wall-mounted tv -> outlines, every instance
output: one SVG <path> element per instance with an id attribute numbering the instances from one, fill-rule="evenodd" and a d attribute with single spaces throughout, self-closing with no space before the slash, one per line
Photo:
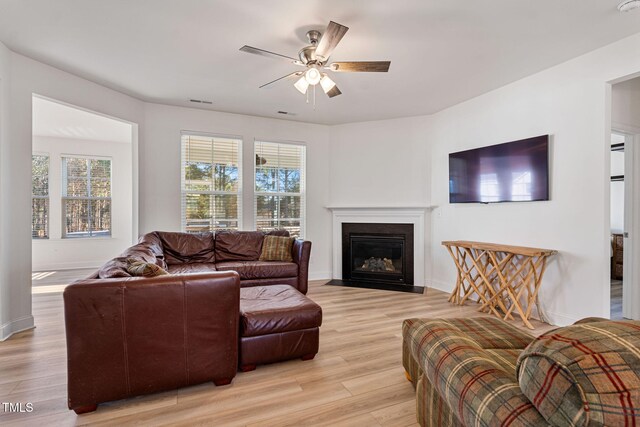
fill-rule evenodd
<path id="1" fill-rule="evenodd" d="M 450 203 L 487 203 L 533 201 L 549 200 L 549 165 L 548 161 L 549 135 L 545 135 L 531 138 L 449 154 L 449 197 Z"/>

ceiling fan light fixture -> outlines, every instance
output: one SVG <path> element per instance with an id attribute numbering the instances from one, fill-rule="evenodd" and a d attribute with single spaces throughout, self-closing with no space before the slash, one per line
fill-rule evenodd
<path id="1" fill-rule="evenodd" d="M 294 85 L 294 86 L 297 90 L 303 94 L 305 94 L 308 88 L 309 84 L 309 83 L 306 78 L 306 76 L 302 76 Z"/>
<path id="2" fill-rule="evenodd" d="M 336 84 L 327 74 L 323 74 L 321 81 L 320 79 L 320 84 L 325 94 L 327 93 L 336 86 Z"/>
<path id="3" fill-rule="evenodd" d="M 321 74 L 316 68 L 312 67 L 305 72 L 304 77 L 308 84 L 316 86 L 320 81 L 321 79 Z"/>
<path id="4" fill-rule="evenodd" d="M 640 0 L 623 0 L 623 1 L 619 3 L 617 7 L 620 12 L 628 12 L 632 10 L 636 9 L 640 7 Z"/>

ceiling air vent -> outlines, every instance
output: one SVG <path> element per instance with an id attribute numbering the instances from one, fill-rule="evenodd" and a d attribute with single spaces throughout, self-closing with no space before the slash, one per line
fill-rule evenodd
<path id="1" fill-rule="evenodd" d="M 201 100 L 193 99 L 188 100 L 193 103 L 211 104 L 212 104 L 212 101 Z"/>
<path id="2" fill-rule="evenodd" d="M 289 115 L 294 116 L 297 114 L 289 112 L 280 110 L 276 112 L 279 114 L 284 115 Z"/>

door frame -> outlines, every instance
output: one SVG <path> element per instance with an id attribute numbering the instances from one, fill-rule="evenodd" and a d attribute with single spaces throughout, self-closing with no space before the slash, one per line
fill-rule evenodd
<path id="1" fill-rule="evenodd" d="M 610 132 L 625 135 L 625 145 L 624 149 L 625 155 L 624 188 L 624 241 L 623 264 L 623 318 L 640 320 L 640 289 L 633 285 L 640 283 L 640 269 L 633 267 L 640 264 L 637 258 L 640 253 L 638 246 L 638 241 L 635 237 L 640 230 L 640 217 L 634 213 L 640 213 L 640 196 L 633 190 L 640 187 L 640 165 L 640 150 L 637 146 L 640 141 L 640 129 L 614 123 Z"/>

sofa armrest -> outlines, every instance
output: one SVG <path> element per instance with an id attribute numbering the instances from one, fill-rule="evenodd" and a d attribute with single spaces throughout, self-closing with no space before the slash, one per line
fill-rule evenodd
<path id="1" fill-rule="evenodd" d="M 430 320 L 410 337 L 403 338 L 423 373 L 462 425 L 547 425 L 544 419 L 537 410 L 522 392 L 516 379 L 514 367 L 503 363 L 489 350 L 483 349 L 468 335 L 444 320 Z M 513 349 L 499 351 L 519 351 Z"/>
<path id="2" fill-rule="evenodd" d="M 306 294 L 308 289 L 308 271 L 312 242 L 299 239 L 295 239 L 292 248 L 293 261 L 298 265 L 298 289 L 301 293 Z"/>
<path id="3" fill-rule="evenodd" d="M 588 318 L 584 318 L 575 322 L 574 325 L 576 325 L 588 323 L 600 322 L 605 321 L 609 321 L 610 319 L 603 318 L 599 317 L 586 317 Z"/>
<path id="4" fill-rule="evenodd" d="M 94 405 L 103 402 L 210 381 L 222 382 L 233 378 L 237 370 L 238 350 L 237 344 L 239 313 L 239 276 L 234 272 L 212 272 L 192 275 L 169 275 L 150 278 L 121 278 L 78 281 L 64 289 L 64 298 L 68 372 L 68 404 L 70 409 Z"/>

